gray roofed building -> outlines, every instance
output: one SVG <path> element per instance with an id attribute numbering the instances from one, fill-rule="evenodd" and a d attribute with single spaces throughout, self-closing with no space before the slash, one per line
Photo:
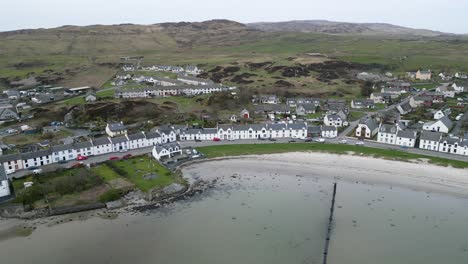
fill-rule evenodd
<path id="1" fill-rule="evenodd" d="M 321 127 L 319 126 L 308 126 L 307 131 L 308 134 L 311 135 L 321 135 Z"/>
<path id="2" fill-rule="evenodd" d="M 360 124 L 365 124 L 370 130 L 374 130 L 374 129 L 378 128 L 378 124 L 376 123 L 374 119 L 370 118 L 365 118 L 360 120 Z"/>
<path id="3" fill-rule="evenodd" d="M 121 137 L 117 137 L 111 138 L 111 140 L 112 144 L 116 144 L 126 142 L 128 141 L 127 137 L 123 136 L 119 136 Z"/>
<path id="4" fill-rule="evenodd" d="M 22 157 L 23 160 L 26 160 L 40 157 L 47 156 L 51 155 L 51 150 L 49 149 L 45 149 L 47 150 L 41 150 L 33 152 L 22 153 L 21 157 Z"/>
<path id="5" fill-rule="evenodd" d="M 96 146 L 106 145 L 111 143 L 111 142 L 108 137 L 98 137 L 100 138 L 96 138 L 92 140 L 93 145 Z"/>
<path id="6" fill-rule="evenodd" d="M 148 139 L 152 139 L 161 137 L 161 134 L 159 132 L 155 131 L 154 132 L 150 132 L 146 134 L 146 138 Z"/>
<path id="7" fill-rule="evenodd" d="M 295 123 L 291 124 L 288 124 L 288 129 L 292 129 L 296 130 L 307 129 L 307 125 L 304 123 Z"/>
<path id="8" fill-rule="evenodd" d="M 20 160 L 22 159 L 21 154 L 17 153 L 16 154 L 0 155 L 0 163 L 2 164 L 6 162 L 18 160 Z"/>
<path id="9" fill-rule="evenodd" d="M 445 116 L 439 119 L 445 126 L 449 128 L 449 129 L 453 127 L 453 122 L 448 118 L 450 117 Z"/>
<path id="10" fill-rule="evenodd" d="M 51 147 L 51 151 L 53 152 L 57 152 L 73 149 L 73 145 L 71 144 L 66 144 L 64 145 L 56 145 Z"/>
<path id="11" fill-rule="evenodd" d="M 324 131 L 337 131 L 337 127 L 333 126 L 325 126 L 325 125 L 321 127 L 321 130 Z"/>
<path id="12" fill-rule="evenodd" d="M 439 142 L 442 138 L 443 134 L 439 132 L 426 131 L 422 131 L 420 138 L 420 140 L 434 141 Z"/>
<path id="13" fill-rule="evenodd" d="M 116 123 L 112 123 L 108 124 L 109 130 L 113 132 L 125 131 L 126 129 L 126 128 L 123 124 L 123 122 L 114 122 Z"/>
<path id="14" fill-rule="evenodd" d="M 401 138 L 416 139 L 417 137 L 417 132 L 409 130 L 399 130 L 397 133 L 397 137 Z"/>
<path id="15" fill-rule="evenodd" d="M 84 141 L 82 142 L 74 143 L 72 146 L 74 147 L 72 148 L 76 150 L 81 149 L 90 148 L 92 147 L 92 143 L 89 141 Z"/>
<path id="16" fill-rule="evenodd" d="M 219 131 L 215 128 L 203 128 L 205 129 L 201 129 L 201 133 L 204 134 L 217 134 L 218 132 Z"/>
<path id="17" fill-rule="evenodd" d="M 144 133 L 142 132 L 137 132 L 139 133 L 132 134 L 127 136 L 129 140 L 134 140 L 145 139 L 146 137 Z"/>
<path id="18" fill-rule="evenodd" d="M 384 133 L 394 134 L 397 133 L 398 129 L 396 125 L 381 124 L 383 125 L 380 126 L 379 132 Z"/>

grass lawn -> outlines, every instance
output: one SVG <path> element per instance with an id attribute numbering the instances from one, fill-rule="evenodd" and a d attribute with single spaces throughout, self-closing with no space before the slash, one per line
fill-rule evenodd
<path id="1" fill-rule="evenodd" d="M 366 113 L 358 111 L 351 111 L 349 117 L 349 121 L 355 121 L 365 116 L 366 114 Z"/>
<path id="2" fill-rule="evenodd" d="M 98 98 L 103 97 L 114 97 L 114 93 L 115 93 L 114 89 L 109 89 L 111 90 L 100 91 L 96 92 L 96 95 Z"/>
<path id="3" fill-rule="evenodd" d="M 51 134 L 52 136 L 53 137 L 48 137 L 48 136 L 40 133 L 36 134 L 19 134 L 7 136 L 3 138 L 3 142 L 6 144 L 24 145 L 37 143 L 42 141 L 45 140 L 55 141 L 72 135 L 72 133 L 67 130 L 62 130 Z"/>
<path id="4" fill-rule="evenodd" d="M 86 103 L 84 98 L 85 97 L 81 95 L 63 101 L 62 103 L 68 106 L 84 104 Z"/>
<path id="5" fill-rule="evenodd" d="M 108 183 L 121 177 L 118 174 L 108 166 L 104 164 L 96 167 L 93 167 L 91 170 L 104 180 L 107 184 Z"/>
<path id="6" fill-rule="evenodd" d="M 125 160 L 114 161 L 113 164 L 124 172 L 125 172 L 125 175 L 122 175 L 132 182 L 136 187 L 145 192 L 151 191 L 151 189 L 164 187 L 174 182 L 175 180 L 174 174 L 171 171 L 164 167 L 153 159 L 146 156 L 143 156 Z M 158 176 L 153 179 L 145 179 L 144 175 L 155 174 Z"/>
<path id="7" fill-rule="evenodd" d="M 209 158 L 229 156 L 250 155 L 295 152 L 304 152 L 308 151 L 332 153 L 337 154 L 345 154 L 349 152 L 360 153 L 364 155 L 398 160 L 403 161 L 413 160 L 422 158 L 427 160 L 431 163 L 444 166 L 450 165 L 459 168 L 468 168 L 468 162 L 452 160 L 410 153 L 394 150 L 389 150 L 350 145 L 326 144 L 303 143 L 287 144 L 277 144 L 260 144 L 238 145 L 224 145 L 203 147 L 199 147 L 198 150 Z"/>

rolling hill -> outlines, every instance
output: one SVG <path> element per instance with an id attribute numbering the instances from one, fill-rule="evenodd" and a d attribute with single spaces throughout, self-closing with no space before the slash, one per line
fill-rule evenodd
<path id="1" fill-rule="evenodd" d="M 390 24 L 380 23 L 356 23 L 338 22 L 323 20 L 305 20 L 299 21 L 274 22 L 269 22 L 251 23 L 246 26 L 251 28 L 264 31 L 277 32 L 293 31 L 294 32 L 320 33 L 333 34 L 350 34 L 388 36 L 420 36 L 431 37 L 453 35 L 453 34 L 444 33 L 425 29 L 416 29 L 398 26 Z"/>

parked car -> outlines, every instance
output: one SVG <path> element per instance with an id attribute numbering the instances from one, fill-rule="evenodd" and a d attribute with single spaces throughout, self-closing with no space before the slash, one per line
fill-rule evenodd
<path id="1" fill-rule="evenodd" d="M 119 157 L 115 156 L 112 156 L 108 159 L 112 161 L 113 160 L 119 160 Z"/>
<path id="2" fill-rule="evenodd" d="M 313 141 L 312 138 L 307 138 L 303 141 L 306 142 L 312 142 Z"/>
<path id="3" fill-rule="evenodd" d="M 200 154 L 195 154 L 191 156 L 193 158 L 197 158 L 201 157 Z"/>
<path id="4" fill-rule="evenodd" d="M 278 141 L 274 138 L 269 138 L 269 141 L 275 142 Z"/>
<path id="5" fill-rule="evenodd" d="M 76 158 L 78 159 L 76 160 L 81 161 L 89 159 L 85 156 L 81 156 L 81 155 Z"/>
<path id="6" fill-rule="evenodd" d="M 297 141 L 293 139 L 292 139 L 287 142 L 289 143 L 295 143 Z"/>
<path id="7" fill-rule="evenodd" d="M 58 163 L 60 164 L 64 164 L 68 162 L 67 160 L 59 160 Z"/>
<path id="8" fill-rule="evenodd" d="M 127 159 L 128 159 L 132 157 L 132 154 L 127 154 L 123 156 L 122 159 L 126 160 Z"/>
<path id="9" fill-rule="evenodd" d="M 364 142 L 362 141 L 358 141 L 354 144 L 356 145 L 363 146 L 364 144 Z"/>
<path id="10" fill-rule="evenodd" d="M 338 142 L 341 144 L 347 144 L 347 140 L 345 139 L 343 139 Z"/>
<path id="11" fill-rule="evenodd" d="M 195 142 L 201 142 L 201 140 L 199 139 L 195 139 Z"/>
<path id="12" fill-rule="evenodd" d="M 35 175 L 42 173 L 42 169 L 40 168 L 35 169 L 33 170 L 33 174 L 37 174 Z"/>
<path id="13" fill-rule="evenodd" d="M 217 142 L 220 141 L 220 138 L 215 137 L 214 139 L 213 137 L 213 141 Z"/>
<path id="14" fill-rule="evenodd" d="M 457 115 L 455 119 L 457 120 L 455 121 L 460 121 L 462 118 L 464 114 L 461 114 Z"/>
<path id="15" fill-rule="evenodd" d="M 316 137 L 315 142 L 320 143 L 324 143 L 325 141 L 325 139 L 323 138 L 317 138 Z"/>

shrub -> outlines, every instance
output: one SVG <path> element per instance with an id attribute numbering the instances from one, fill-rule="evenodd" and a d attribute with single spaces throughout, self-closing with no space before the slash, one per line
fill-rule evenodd
<path id="1" fill-rule="evenodd" d="M 124 192 L 122 190 L 118 189 L 110 189 L 104 193 L 99 197 L 99 201 L 103 203 L 114 201 L 120 199 L 124 194 Z"/>

